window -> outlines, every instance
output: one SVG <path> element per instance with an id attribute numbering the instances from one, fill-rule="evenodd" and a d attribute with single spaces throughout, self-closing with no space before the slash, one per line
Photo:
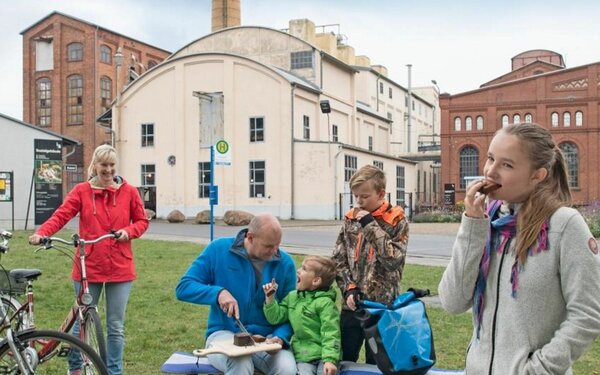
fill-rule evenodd
<path id="1" fill-rule="evenodd" d="M 68 61 L 81 61 L 83 58 L 83 44 L 81 43 L 72 43 L 67 46 Z"/>
<path id="2" fill-rule="evenodd" d="M 483 130 L 484 122 L 483 116 L 479 115 L 481 116 L 477 116 L 476 121 L 476 126 L 477 130 Z"/>
<path id="3" fill-rule="evenodd" d="M 83 101 L 82 97 L 83 93 L 83 80 L 82 76 L 78 75 L 74 75 L 67 78 L 68 88 L 67 115 L 67 124 L 71 125 L 76 124 L 83 124 Z"/>
<path id="4" fill-rule="evenodd" d="M 454 122 L 455 131 L 460 131 L 462 126 L 461 119 L 460 117 L 455 117 Z"/>
<path id="5" fill-rule="evenodd" d="M 157 62 L 153 60 L 149 60 L 147 66 L 148 64 L 148 69 L 150 69 L 157 65 Z"/>
<path id="6" fill-rule="evenodd" d="M 464 178 L 468 176 L 478 176 L 479 155 L 478 150 L 472 146 L 465 146 L 460 152 L 460 183 L 459 185 L 461 189 L 465 189 L 467 184 Z"/>
<path id="7" fill-rule="evenodd" d="M 509 116 L 505 114 L 503 116 L 502 114 L 501 121 L 502 127 L 505 127 L 509 125 Z"/>
<path id="8" fill-rule="evenodd" d="M 100 61 L 104 63 L 111 64 L 112 62 L 112 53 L 111 49 L 107 46 L 106 45 L 102 45 L 100 48 Z"/>
<path id="9" fill-rule="evenodd" d="M 209 198 L 210 192 L 209 193 L 210 185 L 211 174 L 210 167 L 210 162 L 198 162 L 198 179 L 199 183 L 198 188 L 199 188 L 198 193 L 198 198 Z"/>
<path id="10" fill-rule="evenodd" d="M 524 119 L 525 119 L 525 123 L 531 123 L 533 122 L 533 118 L 531 113 L 526 113 Z"/>
<path id="11" fill-rule="evenodd" d="M 144 147 L 150 147 L 154 146 L 154 124 L 152 123 L 145 123 L 141 125 L 141 146 Z"/>
<path id="12" fill-rule="evenodd" d="M 513 117 L 513 124 L 517 124 L 521 123 L 521 121 L 520 114 L 514 114 Z"/>
<path id="13" fill-rule="evenodd" d="M 557 112 L 553 112 L 551 115 L 551 126 L 554 127 L 558 127 L 559 120 L 559 116 Z"/>
<path id="14" fill-rule="evenodd" d="M 368 149 L 369 151 L 373 151 L 373 138 L 372 136 L 368 136 Z"/>
<path id="15" fill-rule="evenodd" d="M 344 180 L 345 182 L 349 182 L 352 176 L 357 170 L 357 156 L 345 155 L 344 158 L 345 162 L 344 169 Z"/>
<path id="16" fill-rule="evenodd" d="M 339 142 L 338 131 L 338 126 L 334 124 L 332 126 L 332 141 L 335 142 Z"/>
<path id="17" fill-rule="evenodd" d="M 103 76 L 100 80 L 101 103 L 102 111 L 106 111 L 110 106 L 112 99 L 112 81 L 108 76 Z"/>
<path id="18" fill-rule="evenodd" d="M 42 78 L 37 81 L 37 124 L 44 127 L 51 125 L 51 83 L 50 79 L 46 78 Z"/>
<path id="19" fill-rule="evenodd" d="M 144 186 L 155 186 L 155 165 L 153 164 L 142 164 L 141 167 L 141 185 Z"/>
<path id="20" fill-rule="evenodd" d="M 373 163 L 373 165 L 381 170 L 383 170 L 384 166 L 383 162 L 378 160 L 374 160 Z"/>
<path id="21" fill-rule="evenodd" d="M 264 141 L 264 118 L 262 117 L 251 117 L 250 120 L 250 142 L 260 142 Z"/>
<path id="22" fill-rule="evenodd" d="M 583 124 L 583 114 L 581 111 L 577 111 L 576 113 L 575 111 L 575 126 L 582 126 Z"/>
<path id="23" fill-rule="evenodd" d="M 469 115 L 465 120 L 465 130 L 467 131 L 471 131 L 472 129 L 472 119 Z"/>
<path id="24" fill-rule="evenodd" d="M 382 94 L 383 94 L 384 89 L 383 82 L 379 82 L 379 93 Z"/>
<path id="25" fill-rule="evenodd" d="M 578 150 L 577 146 L 573 143 L 570 142 L 560 143 L 559 147 L 564 156 L 566 165 L 569 182 L 569 187 L 578 187 Z"/>
<path id="26" fill-rule="evenodd" d="M 570 127 L 571 123 L 571 119 L 570 112 L 564 112 L 563 115 L 563 126 L 566 127 Z"/>
<path id="27" fill-rule="evenodd" d="M 303 137 L 305 140 L 309 140 L 310 138 L 310 119 L 308 116 L 304 115 L 303 118 Z"/>
<path id="28" fill-rule="evenodd" d="M 396 166 L 396 205 L 404 207 L 405 201 L 405 167 L 401 166 Z"/>
<path id="29" fill-rule="evenodd" d="M 302 51 L 298 52 L 291 52 L 291 69 L 313 68 L 313 55 L 312 51 Z"/>
<path id="30" fill-rule="evenodd" d="M 393 96 L 392 94 L 392 90 L 391 86 L 388 90 L 388 95 L 391 100 Z"/>
<path id="31" fill-rule="evenodd" d="M 265 172 L 266 174 L 265 165 L 265 161 L 249 161 L 249 174 L 250 182 L 249 180 L 250 193 L 250 197 L 262 198 L 265 197 Z"/>

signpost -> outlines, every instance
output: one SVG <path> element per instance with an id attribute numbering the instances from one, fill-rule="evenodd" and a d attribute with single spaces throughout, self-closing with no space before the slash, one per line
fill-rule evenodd
<path id="1" fill-rule="evenodd" d="M 14 191 L 13 189 L 14 185 L 13 178 L 14 174 L 12 171 L 8 172 L 9 171 L 0 172 L 0 202 L 11 202 L 12 208 L 12 217 L 11 221 L 12 225 L 12 231 L 14 231 Z"/>
<path id="2" fill-rule="evenodd" d="M 45 222 L 60 205 L 62 202 L 62 141 L 52 140 L 34 139 L 34 169 L 35 195 L 34 224 L 39 225 Z"/>
<path id="3" fill-rule="evenodd" d="M 455 204 L 455 184 L 450 183 L 446 183 L 445 185 L 444 183 L 444 205 L 447 206 L 454 206 Z"/>

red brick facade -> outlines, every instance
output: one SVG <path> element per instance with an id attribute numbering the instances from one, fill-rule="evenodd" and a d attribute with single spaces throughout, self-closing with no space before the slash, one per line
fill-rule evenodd
<path id="1" fill-rule="evenodd" d="M 522 77 L 495 84 L 487 84 L 479 89 L 454 95 L 444 94 L 440 96 L 441 117 L 442 171 L 442 184 L 451 183 L 456 184 L 456 202 L 464 199 L 464 188 L 460 187 L 461 170 L 460 165 L 460 154 L 467 155 L 466 147 L 473 147 L 478 153 L 476 175 L 482 175 L 489 143 L 495 132 L 502 127 L 503 116 L 508 116 L 508 123 L 526 121 L 526 114 L 534 122 L 550 129 L 557 143 L 563 147 L 575 146 L 577 167 L 571 169 L 574 177 L 572 189 L 575 203 L 584 204 L 600 199 L 599 169 L 600 147 L 600 115 L 599 111 L 600 99 L 598 95 L 600 88 L 600 62 L 568 69 L 556 66 L 543 74 L 533 67 L 548 66 L 546 62 L 535 61 L 517 68 L 512 72 Z M 479 130 L 476 122 L 479 115 L 483 121 L 483 126 Z M 465 129 L 470 117 L 471 129 Z M 456 128 L 460 119 L 460 129 Z M 521 119 L 514 119 L 517 114 Z M 552 121 L 553 113 L 556 121 Z"/>
<path id="2" fill-rule="evenodd" d="M 122 49 L 123 61 L 118 86 L 121 90 L 129 78 L 129 70 L 132 66 L 138 75 L 170 56 L 170 52 L 157 48 L 90 23 L 57 12 L 53 12 L 22 32 L 23 40 L 23 120 L 80 141 L 84 145 L 69 157 L 68 163 L 79 164 L 85 175 L 94 149 L 99 144 L 110 142 L 110 132 L 96 126 L 96 118 L 103 113 L 117 93 L 116 66 L 114 56 L 118 48 Z M 83 82 L 81 100 L 82 120 L 68 121 L 68 79 L 74 75 L 80 75 Z M 41 124 L 37 112 L 41 100 L 38 90 L 38 84 L 43 79 L 48 79 L 51 85 L 50 94 L 51 102 L 50 121 L 46 124 Z M 44 67 L 36 61 L 36 53 L 39 44 L 46 43 L 52 51 L 50 68 Z M 68 57 L 68 46 L 73 43 L 82 43 L 82 58 L 71 62 Z M 107 83 L 104 93 L 107 98 L 102 102 L 101 80 Z M 72 103 L 77 102 L 79 98 L 71 98 Z M 105 52 L 103 56 L 105 61 L 101 61 L 101 52 Z M 39 64 L 43 69 L 38 69 Z"/>

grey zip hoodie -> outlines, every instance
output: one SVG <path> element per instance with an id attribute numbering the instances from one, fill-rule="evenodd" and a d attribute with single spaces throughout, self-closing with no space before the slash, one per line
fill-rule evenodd
<path id="1" fill-rule="evenodd" d="M 511 268 L 515 259 L 513 254 L 515 241 L 511 241 L 509 250 L 502 255 L 492 250 L 489 273 L 485 294 L 485 307 L 481 324 L 480 339 L 476 338 L 475 328 L 466 357 L 466 375 L 492 374 L 497 375 L 513 374 L 517 375 L 572 374 L 571 366 L 600 334 L 600 257 L 597 250 L 597 245 L 581 215 L 574 209 L 564 207 L 557 210 L 550 218 L 548 236 L 548 250 L 528 256 L 523 270 L 518 274 L 518 286 L 516 298 L 511 296 Z M 439 295 L 444 308 L 451 313 L 462 313 L 473 307 L 473 294 L 490 222 L 489 218 L 477 219 L 464 216 L 453 249 L 452 258 L 439 285 Z"/>

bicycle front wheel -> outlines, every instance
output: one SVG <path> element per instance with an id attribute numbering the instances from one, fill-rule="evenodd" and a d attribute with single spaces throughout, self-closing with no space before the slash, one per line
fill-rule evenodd
<path id="1" fill-rule="evenodd" d="M 82 340 L 94 349 L 100 356 L 106 364 L 107 354 L 106 343 L 100 318 L 98 313 L 95 307 L 89 307 L 84 314 L 84 329 L 82 332 Z"/>
<path id="2" fill-rule="evenodd" d="M 20 357 L 24 359 L 34 371 L 32 374 L 41 375 L 67 374 L 70 369 L 68 355 L 71 350 L 77 350 L 81 358 L 81 373 L 87 375 L 109 375 L 101 358 L 91 347 L 72 335 L 57 331 L 41 330 L 32 330 L 15 333 L 14 338 L 15 343 L 20 353 Z M 0 344 L 0 374 L 22 374 L 15 359 L 15 355 L 5 339 Z"/>

